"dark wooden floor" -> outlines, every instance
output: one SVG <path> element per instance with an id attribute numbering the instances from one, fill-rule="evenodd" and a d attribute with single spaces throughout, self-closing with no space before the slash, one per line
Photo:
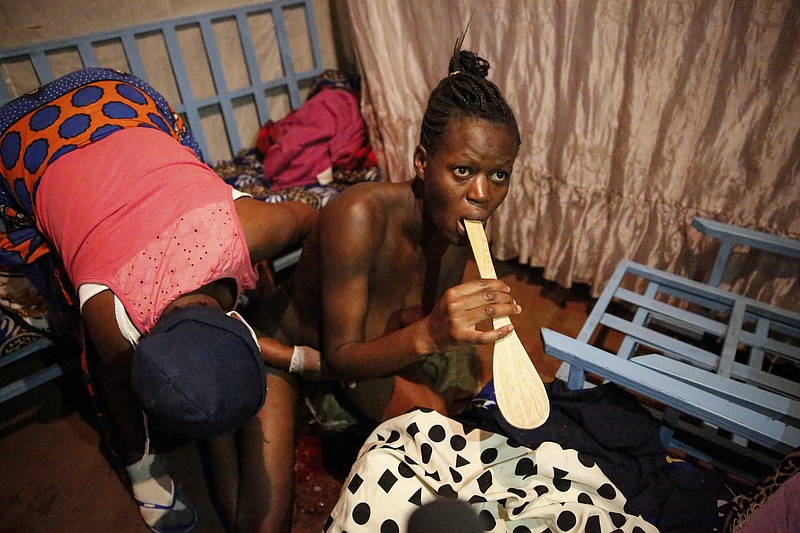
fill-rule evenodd
<path id="1" fill-rule="evenodd" d="M 101 440 L 87 405 L 81 399 L 80 377 L 76 374 L 60 383 L 46 385 L 0 406 L 0 532 L 29 533 L 48 532 L 118 533 L 147 531 L 128 493 L 101 452 Z M 541 279 L 540 271 L 511 263 L 497 263 L 497 275 L 509 284 L 516 299 L 523 307 L 523 314 L 513 319 L 517 332 L 545 381 L 552 381 L 559 361 L 543 355 L 539 332 L 543 326 L 575 336 L 583 323 L 592 304 L 585 287 L 567 291 Z M 295 471 L 297 480 L 294 533 L 319 532 L 338 496 L 350 453 L 360 444 L 354 439 L 323 442 L 312 426 L 300 427 Z M 219 532 L 222 528 L 208 497 L 196 447 L 188 443 L 170 455 L 171 471 L 185 492 L 197 505 L 200 515 L 197 532 Z M 484 353 L 485 369 L 488 373 L 490 357 Z"/>

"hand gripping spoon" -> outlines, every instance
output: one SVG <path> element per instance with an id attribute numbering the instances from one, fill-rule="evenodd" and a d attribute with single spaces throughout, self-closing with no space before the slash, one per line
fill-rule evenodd
<path id="1" fill-rule="evenodd" d="M 495 343 L 493 354 L 493 379 L 497 403 L 505 419 L 513 426 L 524 429 L 537 428 L 547 420 L 550 410 L 550 404 L 542 382 L 516 332 L 510 334 Z M 482 223 L 475 220 L 463 220 L 481 277 L 488 279 L 496 279 L 496 275 Z M 511 323 L 508 317 L 492 318 L 493 329 L 497 329 Z"/>

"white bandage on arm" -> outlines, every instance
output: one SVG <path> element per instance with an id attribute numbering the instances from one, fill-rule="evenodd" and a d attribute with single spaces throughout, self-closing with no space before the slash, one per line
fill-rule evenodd
<path id="1" fill-rule="evenodd" d="M 289 372 L 303 375 L 304 373 L 319 374 L 321 370 L 321 356 L 319 351 L 308 346 L 294 346 L 289 368 Z"/>

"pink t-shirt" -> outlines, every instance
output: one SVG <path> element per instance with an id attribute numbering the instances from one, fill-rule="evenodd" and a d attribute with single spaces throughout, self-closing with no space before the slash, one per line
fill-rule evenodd
<path id="1" fill-rule="evenodd" d="M 36 219 L 40 229 L 55 246 L 71 281 L 76 288 L 85 283 L 99 283 L 108 286 L 122 302 L 135 326 L 145 334 L 152 328 L 165 309 L 175 298 L 221 278 L 234 278 L 239 291 L 255 287 L 256 275 L 251 263 L 242 228 L 234 207 L 231 188 L 189 150 L 160 130 L 141 127 L 118 131 L 99 141 L 64 155 L 47 169 L 37 193 Z"/>

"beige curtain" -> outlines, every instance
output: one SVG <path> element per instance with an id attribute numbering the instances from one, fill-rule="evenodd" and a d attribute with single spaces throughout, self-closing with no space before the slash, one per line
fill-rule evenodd
<path id="1" fill-rule="evenodd" d="M 354 37 L 366 84 L 364 111 L 384 173 L 394 182 L 411 177 L 411 156 L 428 93 L 445 74 L 453 43 L 472 15 L 465 45 L 491 62 L 490 77 L 501 89 L 518 116 L 523 142 L 508 197 L 491 221 L 490 236 L 494 256 L 544 268 L 545 277 L 568 287 L 574 282 L 589 282 L 597 295 L 621 258 L 626 258 L 697 279 L 707 278 L 716 244 L 690 228 L 691 217 L 698 215 L 800 239 L 800 3 L 795 0 L 642 0 L 427 0 L 348 0 Z M 764 254 L 745 261 L 735 257 L 727 279 L 749 294 L 798 309 L 800 261 L 781 261 Z M 759 267 L 761 275 L 739 275 Z"/>

